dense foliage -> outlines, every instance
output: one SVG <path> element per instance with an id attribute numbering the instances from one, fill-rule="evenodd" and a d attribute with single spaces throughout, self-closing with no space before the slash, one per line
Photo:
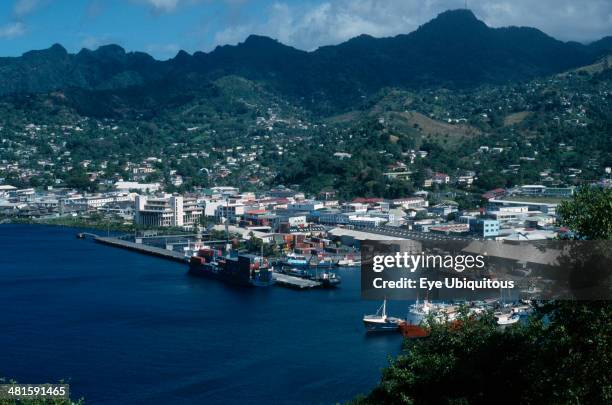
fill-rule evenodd
<path id="1" fill-rule="evenodd" d="M 251 37 L 241 45 L 221 47 L 210 53 L 180 54 L 174 59 L 162 63 L 140 53 L 126 53 L 115 45 L 71 55 L 59 46 L 13 58 L 0 58 L 0 182 L 20 187 L 68 186 L 84 190 L 103 190 L 119 179 L 163 183 L 167 191 L 183 191 L 215 185 L 234 185 L 246 190 L 266 189 L 281 184 L 314 194 L 324 189 L 335 189 L 337 197 L 402 197 L 420 188 L 436 172 L 472 178 L 473 184 L 434 185 L 433 191 L 447 194 L 467 208 L 479 204 L 478 195 L 489 189 L 529 183 L 553 186 L 599 181 L 612 164 L 612 93 L 611 58 L 596 59 L 608 50 L 609 40 L 587 46 L 559 42 L 531 28 L 490 29 L 466 10 L 445 13 L 413 33 L 383 40 L 362 36 L 340 45 L 306 53 L 262 37 Z M 555 73 L 597 59 L 596 63 L 559 74 Z M 135 175 L 143 165 L 147 175 Z M 144 163 L 153 156 L 155 163 Z"/>

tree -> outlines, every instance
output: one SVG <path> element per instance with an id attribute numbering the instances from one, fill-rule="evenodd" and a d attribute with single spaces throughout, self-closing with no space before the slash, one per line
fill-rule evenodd
<path id="1" fill-rule="evenodd" d="M 65 181 L 68 187 L 73 188 L 80 190 L 84 190 L 95 191 L 96 184 L 91 182 L 87 174 L 84 170 L 78 168 L 70 171 Z"/>
<path id="2" fill-rule="evenodd" d="M 607 240 L 612 239 L 612 189 L 599 187 L 584 186 L 579 188 L 576 194 L 572 200 L 562 202 L 558 209 L 558 213 L 561 219 L 560 223 L 567 226 L 571 229 L 576 232 L 579 237 L 591 240 Z"/>

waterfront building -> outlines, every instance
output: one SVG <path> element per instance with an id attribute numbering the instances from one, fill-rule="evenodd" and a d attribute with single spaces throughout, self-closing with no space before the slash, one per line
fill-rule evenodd
<path id="1" fill-rule="evenodd" d="M 182 196 L 170 195 L 166 194 L 158 197 L 154 197 L 138 195 L 135 200 L 134 222 L 138 225 L 157 227 L 165 227 L 174 226 L 178 227 L 191 226 L 198 222 L 203 210 L 196 204 L 195 200 L 189 199 L 186 202 Z"/>
<path id="2" fill-rule="evenodd" d="M 65 201 L 68 205 L 72 205 L 78 210 L 92 210 L 100 208 L 108 204 L 132 201 L 135 199 L 135 194 L 125 193 L 118 192 L 120 193 L 110 193 L 100 194 L 81 196 L 77 198 L 70 198 Z"/>

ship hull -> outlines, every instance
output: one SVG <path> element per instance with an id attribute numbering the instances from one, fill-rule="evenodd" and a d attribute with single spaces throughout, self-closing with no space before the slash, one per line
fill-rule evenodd
<path id="1" fill-rule="evenodd" d="M 405 338 L 420 338 L 429 336 L 429 331 L 421 326 L 404 322 L 399 325 L 399 329 L 402 334 Z"/>
<path id="2" fill-rule="evenodd" d="M 366 331 L 371 332 L 390 332 L 397 331 L 399 327 L 397 323 L 391 322 L 371 322 L 364 320 L 364 324 Z"/>
<path id="3" fill-rule="evenodd" d="M 230 274 L 221 269 L 217 268 L 207 263 L 202 264 L 196 263 L 190 263 L 189 270 L 189 274 L 198 277 L 208 278 L 218 280 L 230 284 L 248 287 L 266 287 L 275 283 L 270 276 L 270 280 L 262 280 L 234 274 Z"/>

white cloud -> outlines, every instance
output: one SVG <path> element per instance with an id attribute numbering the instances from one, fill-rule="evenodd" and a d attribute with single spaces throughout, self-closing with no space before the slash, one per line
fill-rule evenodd
<path id="1" fill-rule="evenodd" d="M 13 12 L 14 16 L 18 19 L 22 18 L 31 13 L 35 11 L 41 5 L 41 1 L 37 0 L 17 0 L 14 5 Z"/>
<path id="2" fill-rule="evenodd" d="M 249 19 L 231 24 L 215 34 L 214 44 L 237 43 L 252 33 L 267 35 L 301 49 L 311 50 L 323 45 L 340 43 L 360 34 L 367 34 L 378 37 L 390 36 L 411 32 L 443 11 L 463 7 L 464 2 L 460 0 L 327 0 L 323 2 L 308 5 L 292 3 L 276 2 L 269 7 L 263 20 Z M 553 36 L 565 40 L 588 41 L 612 34 L 612 2 L 608 0 L 586 0 L 578 3 L 574 0 L 540 0 L 536 2 L 529 0 L 471 0 L 468 4 L 477 17 L 494 27 L 515 25 L 536 27 Z"/>
<path id="3" fill-rule="evenodd" d="M 139 2 L 144 3 L 152 7 L 155 11 L 165 13 L 174 11 L 179 5 L 179 0 L 139 0 Z"/>
<path id="4" fill-rule="evenodd" d="M 0 38 L 12 38 L 17 37 L 23 35 L 26 31 L 25 25 L 20 22 L 13 22 L 0 27 Z"/>

